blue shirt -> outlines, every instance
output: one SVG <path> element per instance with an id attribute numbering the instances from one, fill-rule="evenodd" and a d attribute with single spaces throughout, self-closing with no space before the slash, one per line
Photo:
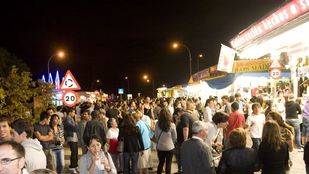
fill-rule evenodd
<path id="1" fill-rule="evenodd" d="M 144 145 L 144 150 L 149 149 L 151 146 L 151 139 L 150 139 L 153 134 L 150 129 L 146 124 L 144 121 L 140 120 L 136 123 L 136 125 L 139 129 L 142 136 L 143 143 Z"/>

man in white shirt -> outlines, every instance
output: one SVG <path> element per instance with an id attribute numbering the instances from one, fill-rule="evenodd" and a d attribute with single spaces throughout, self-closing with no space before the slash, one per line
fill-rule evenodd
<path id="1" fill-rule="evenodd" d="M 255 103 L 253 104 L 252 105 L 252 111 L 253 109 L 252 115 L 248 116 L 246 123 L 246 127 L 248 127 L 249 128 L 250 134 L 253 144 L 252 148 L 256 150 L 258 150 L 259 144 L 260 146 L 262 136 L 263 128 L 265 121 L 265 115 L 260 113 L 260 109 L 261 107 L 259 103 Z"/>
<path id="2" fill-rule="evenodd" d="M 45 153 L 44 154 L 43 148 L 39 141 L 36 139 L 32 139 L 33 133 L 33 126 L 30 122 L 23 119 L 19 119 L 15 121 L 14 121 L 12 125 L 13 133 L 14 131 L 13 138 L 15 142 L 21 143 L 25 150 L 25 154 L 26 166 L 28 172 L 32 172 L 33 170 L 46 168 L 46 164 L 47 164 Z"/>

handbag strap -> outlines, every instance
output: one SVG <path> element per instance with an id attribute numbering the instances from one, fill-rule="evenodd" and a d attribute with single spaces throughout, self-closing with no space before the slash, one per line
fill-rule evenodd
<path id="1" fill-rule="evenodd" d="M 157 142 L 158 143 L 161 136 L 163 132 L 163 130 L 161 130 L 161 134 L 160 132 Z"/>

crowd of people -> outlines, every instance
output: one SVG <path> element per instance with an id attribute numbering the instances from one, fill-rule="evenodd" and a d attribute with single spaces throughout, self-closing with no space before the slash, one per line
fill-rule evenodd
<path id="1" fill-rule="evenodd" d="M 234 174 L 253 174 L 256 170 L 265 173 L 287 173 L 292 165 L 289 153 L 295 149 L 302 152 L 304 149 L 304 158 L 307 173 L 309 173 L 309 107 L 309 101 L 303 101 L 295 100 L 293 96 L 285 96 L 280 91 L 277 96 L 270 101 L 264 101 L 260 98 L 254 97 L 247 101 L 243 99 L 239 93 L 232 96 L 210 97 L 206 101 L 204 105 L 200 98 L 169 98 L 151 99 L 147 97 L 127 101 L 85 102 L 74 108 L 61 107 L 53 108 L 52 107 L 41 113 L 38 122 L 33 125 L 30 121 L 23 119 L 12 120 L 7 116 L 0 116 L 0 174 L 4 174 L 17 173 L 35 173 L 43 170 L 56 173 L 63 173 L 65 164 L 64 151 L 66 145 L 70 150 L 70 162 L 69 169 L 71 173 L 92 174 L 140 173 L 146 174 L 155 167 L 158 174 L 164 172 L 170 174 L 173 156 L 177 159 L 178 173 L 191 174 L 205 173 Z M 154 166 L 151 153 L 156 149 L 158 160 L 158 165 Z M 82 151 L 82 157 L 77 156 L 79 147 Z"/>

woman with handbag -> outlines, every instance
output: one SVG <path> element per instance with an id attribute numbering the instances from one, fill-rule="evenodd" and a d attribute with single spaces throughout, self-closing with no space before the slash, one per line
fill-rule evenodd
<path id="1" fill-rule="evenodd" d="M 124 174 L 130 174 L 128 173 L 134 174 L 138 172 L 137 168 L 139 152 L 141 152 L 144 148 L 144 147 L 141 134 L 138 128 L 135 123 L 135 121 L 133 118 L 132 114 L 126 114 L 124 117 L 120 127 L 119 126 L 120 130 L 118 139 L 119 141 L 117 150 L 120 152 L 123 152 L 123 164 L 124 164 L 123 168 Z"/>
<path id="2" fill-rule="evenodd" d="M 170 174 L 171 172 L 171 166 L 173 154 L 173 149 L 175 148 L 174 143 L 176 142 L 177 136 L 176 127 L 174 123 L 172 121 L 172 116 L 168 109 L 164 108 L 160 111 L 158 121 L 156 125 L 155 131 L 155 135 L 157 143 L 157 152 L 159 160 L 159 162 L 157 170 L 157 174 L 161 174 L 163 169 L 164 164 L 165 162 L 165 172 L 166 174 Z"/>
<path id="3" fill-rule="evenodd" d="M 115 167 L 112 159 L 109 153 L 102 150 L 100 141 L 99 137 L 95 136 L 91 136 L 88 142 L 86 142 L 88 150 L 88 152 L 81 157 L 79 161 L 79 168 L 80 174 L 117 174 L 117 171 Z"/>

